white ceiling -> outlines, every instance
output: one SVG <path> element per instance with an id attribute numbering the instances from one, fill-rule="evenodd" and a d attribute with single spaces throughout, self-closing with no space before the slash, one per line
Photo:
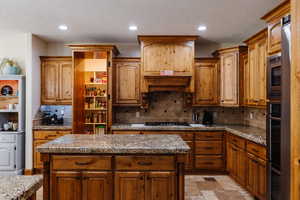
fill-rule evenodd
<path id="1" fill-rule="evenodd" d="M 259 30 L 264 27 L 264 22 L 259 18 L 282 1 L 280 0 L 0 0 L 0 31 L 8 30 L 13 31 L 31 32 L 48 41 L 55 42 L 105 42 L 126 43 L 137 42 L 136 36 L 139 34 L 160 34 L 173 35 L 196 34 L 202 37 L 201 42 L 230 43 L 238 43 L 245 39 Z M 56 28 L 61 24 L 68 24 L 69 30 L 65 32 L 60 31 Z M 206 32 L 202 33 L 197 31 L 197 27 L 204 23 L 208 28 Z M 137 32 L 130 32 L 127 27 L 131 24 L 136 24 L 139 28 Z"/>

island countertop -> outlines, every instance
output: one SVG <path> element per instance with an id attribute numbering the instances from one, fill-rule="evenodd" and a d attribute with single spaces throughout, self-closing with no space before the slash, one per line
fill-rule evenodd
<path id="1" fill-rule="evenodd" d="M 182 140 L 180 136 L 176 135 L 162 135 L 158 134 L 152 135 L 93 135 L 73 134 L 63 136 L 52 141 L 37 147 L 37 151 L 43 153 L 57 153 L 92 154 L 134 154 L 138 153 L 143 154 L 179 154 L 188 153 L 190 149 L 188 145 Z"/>
<path id="2" fill-rule="evenodd" d="M 23 176 L 17 175 L 15 176 L 0 176 L 0 200 L 25 200 L 32 196 L 42 185 L 43 176 L 39 175 L 29 176 Z"/>

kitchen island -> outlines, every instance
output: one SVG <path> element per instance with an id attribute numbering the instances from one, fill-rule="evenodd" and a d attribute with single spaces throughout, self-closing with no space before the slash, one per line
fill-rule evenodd
<path id="1" fill-rule="evenodd" d="M 184 166 L 187 159 L 187 154 L 190 149 L 186 143 L 177 135 L 157 135 L 68 135 L 64 136 L 36 148 L 41 154 L 44 168 L 43 172 L 44 176 L 44 200 L 89 200 L 91 199 L 108 200 L 184 200 Z"/>

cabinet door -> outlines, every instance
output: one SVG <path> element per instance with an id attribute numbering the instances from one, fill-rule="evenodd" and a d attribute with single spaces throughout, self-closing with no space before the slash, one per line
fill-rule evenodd
<path id="1" fill-rule="evenodd" d="M 218 103 L 218 73 L 218 64 L 214 62 L 212 63 L 203 62 L 203 63 L 200 61 L 195 64 L 196 71 L 195 78 L 195 104 L 200 105 L 217 105 Z"/>
<path id="2" fill-rule="evenodd" d="M 83 172 L 82 175 L 83 183 L 82 181 L 83 193 L 83 200 L 112 200 L 112 173 L 110 172 Z"/>
<path id="3" fill-rule="evenodd" d="M 59 83 L 59 99 L 60 103 L 65 104 L 72 104 L 72 94 L 73 86 L 72 66 L 72 62 L 61 62 L 59 66 L 59 78 L 60 82 Z"/>
<path id="4" fill-rule="evenodd" d="M 258 105 L 263 106 L 267 105 L 266 104 L 266 90 L 267 86 L 266 81 L 266 74 L 267 50 L 267 46 L 266 41 L 267 40 L 263 39 L 257 43 L 257 60 L 258 72 L 256 75 L 258 78 L 257 85 L 256 83 L 256 88 L 258 91 L 258 101 L 259 99 Z"/>
<path id="5" fill-rule="evenodd" d="M 232 174 L 233 168 L 233 159 L 232 155 L 233 157 L 233 152 L 231 151 L 233 151 L 231 147 L 231 145 L 228 141 L 226 145 L 227 145 L 226 151 L 227 149 L 226 155 L 227 153 L 226 157 L 227 155 L 226 161 L 226 165 L 227 171 L 231 174 Z"/>
<path id="6" fill-rule="evenodd" d="M 232 145 L 231 145 L 230 149 L 231 149 L 231 173 L 232 175 L 236 180 L 237 176 L 237 170 L 238 162 L 237 164 L 238 156 L 238 152 L 237 148 Z"/>
<path id="7" fill-rule="evenodd" d="M 249 103 L 249 98 L 250 82 L 250 75 L 249 77 L 250 73 L 249 64 L 248 54 L 243 57 L 244 63 L 244 105 L 248 105 Z"/>
<path id="8" fill-rule="evenodd" d="M 15 168 L 15 161 L 16 163 L 15 156 L 15 144 L 0 144 L 0 170 L 14 170 Z"/>
<path id="9" fill-rule="evenodd" d="M 258 91 L 257 85 L 261 84 L 257 81 L 259 81 L 258 74 L 257 56 L 257 50 L 256 45 L 250 45 L 249 48 L 249 75 L 248 73 L 249 79 L 249 98 L 248 105 L 255 105 L 257 104 L 259 99 L 257 89 Z"/>
<path id="10" fill-rule="evenodd" d="M 236 176 L 239 183 L 244 186 L 246 183 L 246 160 L 247 158 L 246 153 L 245 151 L 238 148 L 236 148 L 237 152 L 236 165 L 237 165 L 236 168 Z"/>
<path id="11" fill-rule="evenodd" d="M 115 177 L 115 200 L 145 200 L 145 177 L 144 173 L 140 172 L 116 172 Z"/>
<path id="12" fill-rule="evenodd" d="M 51 181 L 50 183 L 52 192 L 51 193 L 53 196 L 49 199 L 54 200 L 82 200 L 82 191 L 81 180 L 81 176 L 80 172 L 62 171 L 53 171 L 52 174 Z"/>
<path id="13" fill-rule="evenodd" d="M 258 164 L 256 160 L 255 161 L 255 157 L 250 154 L 248 154 L 247 157 L 247 179 L 246 186 L 249 191 L 253 194 L 256 194 L 257 189 L 258 175 Z"/>
<path id="14" fill-rule="evenodd" d="M 261 200 L 265 200 L 266 199 L 267 189 L 267 171 L 266 162 L 260 159 L 258 159 L 258 168 L 257 173 L 258 171 L 257 178 L 258 176 L 257 185 L 257 195 Z"/>
<path id="15" fill-rule="evenodd" d="M 42 65 L 42 78 L 41 76 L 42 82 L 42 104 L 53 104 L 57 101 L 58 95 L 58 86 L 59 82 L 58 75 L 59 63 L 55 61 L 44 61 Z"/>
<path id="16" fill-rule="evenodd" d="M 237 106 L 239 102 L 238 101 L 238 89 L 239 85 L 238 80 L 238 68 L 237 70 L 238 64 L 238 54 L 236 53 L 227 53 L 221 56 L 221 105 L 228 106 Z"/>
<path id="17" fill-rule="evenodd" d="M 268 25 L 268 52 L 269 54 L 273 54 L 280 51 L 281 49 L 281 18 L 278 19 Z"/>
<path id="18" fill-rule="evenodd" d="M 36 147 L 41 145 L 49 141 L 47 140 L 35 140 L 34 143 L 34 168 L 38 169 L 42 169 L 43 167 L 43 162 L 41 161 L 41 157 L 39 152 L 36 151 Z"/>
<path id="19" fill-rule="evenodd" d="M 116 63 L 116 103 L 119 104 L 139 104 L 140 102 L 140 70 L 140 64 L 137 62 L 118 62 L 120 63 Z"/>
<path id="20" fill-rule="evenodd" d="M 174 183 L 175 181 L 175 173 L 173 172 L 150 172 L 146 174 L 146 200 L 175 200 L 176 196 L 176 192 Z"/>

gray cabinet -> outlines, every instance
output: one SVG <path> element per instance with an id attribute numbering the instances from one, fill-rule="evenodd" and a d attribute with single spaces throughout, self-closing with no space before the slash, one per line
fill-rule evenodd
<path id="1" fill-rule="evenodd" d="M 0 175 L 12 175 L 21 174 L 23 173 L 24 165 L 24 133 L 0 133 Z"/>

